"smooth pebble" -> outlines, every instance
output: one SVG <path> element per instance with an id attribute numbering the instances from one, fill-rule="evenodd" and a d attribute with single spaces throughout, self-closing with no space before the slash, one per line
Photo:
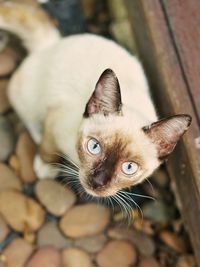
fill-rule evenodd
<path id="1" fill-rule="evenodd" d="M 109 229 L 108 234 L 109 237 L 121 240 L 129 240 L 132 244 L 136 245 L 135 246 L 143 256 L 148 257 L 153 255 L 155 251 L 155 244 L 152 238 L 142 232 L 137 231 L 132 229 L 117 227 L 115 228 L 113 228 Z"/>
<path id="2" fill-rule="evenodd" d="M 0 163 L 0 192 L 7 189 L 13 189 L 21 191 L 22 189 L 22 184 L 20 180 L 15 174 L 6 164 Z"/>
<path id="3" fill-rule="evenodd" d="M 27 183 L 31 183 L 35 181 L 36 180 L 36 176 L 34 171 L 33 169 L 33 165 L 34 157 L 36 153 L 36 147 L 32 140 L 30 136 L 27 132 L 22 132 L 17 142 L 16 150 L 16 154 L 19 160 L 20 166 L 20 177 L 22 180 L 23 181 Z"/>
<path id="4" fill-rule="evenodd" d="M 75 240 L 74 245 L 90 253 L 96 253 L 100 251 L 103 247 L 107 241 L 107 237 L 103 234 L 98 234 L 100 235 L 90 237 L 86 237 L 80 238 Z"/>
<path id="5" fill-rule="evenodd" d="M 93 267 L 93 265 L 90 256 L 85 252 L 79 249 L 75 248 L 69 248 L 62 251 L 62 259 L 63 267 Z"/>
<path id="6" fill-rule="evenodd" d="M 135 264 L 137 260 L 137 254 L 135 249 L 129 242 L 120 240 L 114 240 L 107 243 L 107 244 L 97 256 L 97 262 L 100 267 L 111 267 L 115 266 L 126 267 L 131 266 Z"/>
<path id="7" fill-rule="evenodd" d="M 61 267 L 61 255 L 59 251 L 57 249 L 53 247 L 48 246 L 46 247 L 40 248 L 31 258 L 26 267 Z"/>
<path id="8" fill-rule="evenodd" d="M 55 247 L 59 249 L 70 247 L 72 245 L 72 241 L 69 239 L 63 236 L 59 229 L 56 221 L 52 221 L 47 223 L 39 230 L 37 237 L 37 245 L 40 247 L 47 245 L 50 245 Z"/>
<path id="9" fill-rule="evenodd" d="M 140 261 L 140 264 L 139 262 L 138 267 L 160 267 L 160 265 L 155 258 L 151 257 L 147 258 L 146 258 Z"/>
<path id="10" fill-rule="evenodd" d="M 32 253 L 33 251 L 33 246 L 21 238 L 16 238 L 18 239 L 14 239 L 3 252 L 3 253 L 5 260 L 6 267 L 24 267 L 24 265 Z"/>
<path id="11" fill-rule="evenodd" d="M 176 264 L 176 267 L 195 267 L 197 266 L 195 262 L 194 256 L 188 254 L 187 256 L 187 254 L 185 255 L 180 256 Z"/>
<path id="12" fill-rule="evenodd" d="M 78 205 L 70 209 L 62 218 L 60 222 L 60 227 L 64 234 L 67 236 L 74 238 L 82 237 L 86 236 L 90 236 L 98 234 L 104 231 L 110 221 L 110 213 L 108 208 L 102 205 L 90 203 L 86 204 Z"/>
<path id="13" fill-rule="evenodd" d="M 67 210 L 71 208 L 71 206 L 75 203 L 76 199 L 76 197 L 74 193 L 69 189 L 68 188 L 63 186 L 57 182 L 53 180 L 41 180 L 36 184 L 35 191 L 38 198 L 48 211 L 54 215 L 59 216 L 63 215 Z"/>
<path id="14" fill-rule="evenodd" d="M 19 192 L 12 190 L 6 190 L 2 192 L 0 192 L 0 212 L 3 216 L 9 225 L 9 226 L 15 230 L 21 232 L 28 231 L 34 231 L 38 230 L 41 226 L 43 224 L 44 220 L 45 213 L 43 209 L 36 201 L 31 198 L 24 195 Z"/>
<path id="15" fill-rule="evenodd" d="M 165 230 L 166 231 L 162 231 L 159 236 L 162 241 L 168 246 L 177 252 L 182 253 L 184 253 L 186 250 L 186 245 L 183 239 L 176 234 L 172 232 Z"/>

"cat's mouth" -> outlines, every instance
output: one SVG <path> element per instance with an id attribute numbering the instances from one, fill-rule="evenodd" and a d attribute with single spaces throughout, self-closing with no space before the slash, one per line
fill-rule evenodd
<path id="1" fill-rule="evenodd" d="M 98 191 L 96 190 L 84 187 L 84 188 L 87 194 L 88 192 L 88 194 L 93 196 L 96 197 L 108 197 L 112 195 L 114 195 L 114 193 L 112 193 L 107 190 L 98 190 Z"/>
<path id="2" fill-rule="evenodd" d="M 82 182 L 80 178 L 80 182 L 86 193 L 95 197 L 109 197 L 115 194 L 117 192 L 111 188 L 107 186 L 103 186 L 100 188 L 96 189 L 95 190 L 92 186 L 85 182 Z"/>

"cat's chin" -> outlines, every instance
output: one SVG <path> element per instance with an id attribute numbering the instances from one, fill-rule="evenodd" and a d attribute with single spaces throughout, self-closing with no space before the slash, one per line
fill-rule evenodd
<path id="1" fill-rule="evenodd" d="M 92 195 L 94 197 L 100 197 L 104 198 L 109 197 L 115 194 L 115 192 L 108 191 L 102 190 L 97 190 L 99 191 L 95 190 L 97 191 L 87 188 L 84 187 L 85 190 L 87 194 Z"/>

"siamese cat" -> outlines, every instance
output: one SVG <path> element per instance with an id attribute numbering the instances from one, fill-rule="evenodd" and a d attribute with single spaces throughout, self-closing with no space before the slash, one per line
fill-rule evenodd
<path id="1" fill-rule="evenodd" d="M 7 30 L 19 36 L 22 40 L 29 53 L 27 57 L 15 72 L 9 85 L 9 98 L 12 105 L 25 124 L 31 135 L 40 148 L 34 162 L 34 170 L 39 178 L 54 178 L 57 172 L 49 162 L 57 162 L 57 154 L 61 153 L 68 156 L 71 161 L 79 167 L 79 180 L 86 192 L 94 196 L 107 197 L 115 194 L 120 190 L 142 182 L 154 171 L 173 150 L 180 137 L 185 133 L 191 122 L 191 116 L 182 114 L 173 116 L 165 119 L 158 120 L 154 105 L 151 99 L 147 82 L 143 69 L 138 59 L 114 42 L 101 37 L 90 34 L 83 34 L 62 38 L 45 13 L 37 8 L 14 3 L 0 3 L 0 28 Z"/>

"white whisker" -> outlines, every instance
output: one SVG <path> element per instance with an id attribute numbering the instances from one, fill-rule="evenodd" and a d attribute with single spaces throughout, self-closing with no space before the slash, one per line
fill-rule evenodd
<path id="1" fill-rule="evenodd" d="M 128 192 L 123 191 L 119 191 L 118 193 L 125 198 L 130 201 L 137 207 L 141 214 L 142 219 L 143 221 L 143 214 L 142 210 L 138 204 L 128 195 L 126 193 Z"/>
<path id="2" fill-rule="evenodd" d="M 123 191 L 119 191 L 121 192 L 125 192 L 126 194 L 134 196 L 148 199 L 155 200 L 155 198 L 150 196 L 139 194 L 131 192 Z"/>

